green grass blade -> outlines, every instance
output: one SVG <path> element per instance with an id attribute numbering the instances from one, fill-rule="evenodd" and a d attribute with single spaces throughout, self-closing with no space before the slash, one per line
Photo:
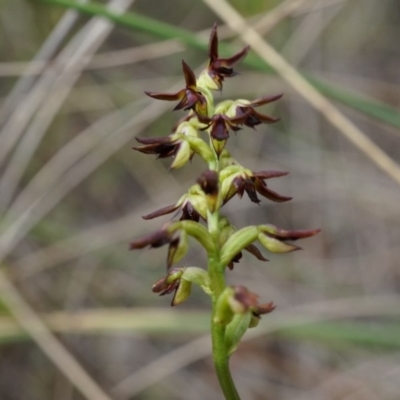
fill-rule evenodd
<path id="1" fill-rule="evenodd" d="M 300 340 L 305 340 L 320 341 L 333 346 L 340 343 L 352 344 L 367 347 L 374 347 L 384 349 L 400 349 L 400 324 L 397 322 L 387 322 L 376 325 L 365 323 L 337 322 L 324 322 L 322 323 L 316 323 L 294 327 L 280 331 L 280 335 L 284 337 Z"/>

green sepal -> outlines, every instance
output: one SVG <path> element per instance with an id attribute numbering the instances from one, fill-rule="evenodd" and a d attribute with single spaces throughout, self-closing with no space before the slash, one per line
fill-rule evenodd
<path id="1" fill-rule="evenodd" d="M 234 313 L 230 304 L 234 294 L 234 289 L 231 287 L 226 287 L 218 298 L 216 303 L 215 312 L 213 318 L 213 322 L 220 325 L 227 326 L 232 320 L 234 316 Z"/>
<path id="2" fill-rule="evenodd" d="M 258 227 L 254 226 L 250 226 L 241 229 L 230 236 L 229 238 L 222 247 L 220 260 L 222 265 L 228 265 L 233 258 L 237 254 L 256 240 L 259 233 Z"/>
<path id="3" fill-rule="evenodd" d="M 286 253 L 301 249 L 298 246 L 284 242 L 266 235 L 267 234 L 261 233 L 258 236 L 258 238 L 259 242 L 268 250 L 273 253 Z"/>
<path id="4" fill-rule="evenodd" d="M 211 77 L 208 73 L 207 70 L 204 70 L 200 75 L 198 79 L 197 80 L 197 87 L 202 89 L 206 88 L 210 90 L 219 90 L 218 86 Z"/>
<path id="5" fill-rule="evenodd" d="M 167 265 L 168 269 L 174 264 L 175 264 L 181 260 L 186 254 L 188 250 L 189 246 L 187 237 L 187 233 L 183 230 L 181 230 L 179 234 L 179 238 L 176 244 L 172 243 L 170 244 L 167 259 Z"/>
<path id="6" fill-rule="evenodd" d="M 260 317 L 255 315 L 251 314 L 251 319 L 249 325 L 249 329 L 253 328 L 258 326 L 261 319 Z"/>
<path id="7" fill-rule="evenodd" d="M 184 220 L 182 221 L 175 222 L 168 226 L 168 229 L 171 233 L 179 229 L 182 229 L 186 231 L 186 233 L 196 239 L 205 249 L 208 253 L 215 252 L 215 245 L 212 238 L 210 234 L 204 226 L 197 222 L 188 220 Z"/>
<path id="8" fill-rule="evenodd" d="M 212 293 L 211 289 L 210 288 L 210 278 L 208 272 L 201 268 L 197 267 L 187 267 L 184 271 L 182 278 L 201 287 L 206 294 L 211 295 Z"/>
<path id="9" fill-rule="evenodd" d="M 180 279 L 179 285 L 172 300 L 171 305 L 174 306 L 178 305 L 182 303 L 187 300 L 191 293 L 191 289 L 192 283 L 182 278 Z"/>
<path id="10" fill-rule="evenodd" d="M 175 281 L 180 279 L 183 273 L 183 269 L 181 268 L 175 268 L 177 269 L 172 269 L 168 274 L 168 275 L 165 280 L 168 284 L 175 282 Z"/>
<path id="11" fill-rule="evenodd" d="M 171 169 L 179 168 L 186 164 L 189 160 L 191 155 L 191 151 L 189 143 L 188 143 L 185 138 L 180 145 L 179 149 L 175 156 L 175 158 L 170 168 Z"/>
<path id="12" fill-rule="evenodd" d="M 231 322 L 227 325 L 225 335 L 225 339 L 228 350 L 228 355 L 233 354 L 239 344 L 241 339 L 249 327 L 252 317 L 252 315 L 250 311 L 240 314 L 235 314 Z"/>
<path id="13" fill-rule="evenodd" d="M 210 163 L 210 162 L 214 161 L 214 156 L 212 150 L 211 150 L 209 145 L 202 139 L 197 137 L 191 136 L 187 136 L 186 139 L 190 146 L 191 150 L 198 154 L 206 163 Z"/>
<path id="14" fill-rule="evenodd" d="M 226 100 L 217 104 L 215 108 L 215 114 L 223 114 L 227 115 L 227 113 L 229 109 L 234 103 L 234 101 L 232 100 Z M 237 116 L 235 115 L 228 115 L 231 117 Z"/>
<path id="15" fill-rule="evenodd" d="M 226 144 L 227 140 L 217 140 L 213 138 L 211 138 L 211 141 L 214 149 L 218 157 L 218 159 L 220 155 L 224 149 L 224 148 Z"/>

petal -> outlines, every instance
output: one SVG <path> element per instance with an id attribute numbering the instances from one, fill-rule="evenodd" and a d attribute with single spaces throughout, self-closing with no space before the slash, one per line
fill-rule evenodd
<path id="1" fill-rule="evenodd" d="M 218 172 L 211 170 L 205 170 L 200 176 L 197 180 L 197 182 L 200 186 L 203 192 L 207 195 L 218 195 L 219 185 Z"/>
<path id="2" fill-rule="evenodd" d="M 271 302 L 258 305 L 254 311 L 253 310 L 253 315 L 257 316 L 258 317 L 261 315 L 267 314 L 273 311 L 276 307 L 276 306 L 271 300 Z"/>
<path id="3" fill-rule="evenodd" d="M 226 121 L 228 122 L 230 126 L 235 125 L 240 125 L 245 124 L 248 118 L 251 114 L 253 109 L 249 108 L 245 110 L 241 114 L 231 118 L 225 117 Z"/>
<path id="4" fill-rule="evenodd" d="M 179 204 L 178 206 L 174 204 L 175 205 L 170 205 L 162 208 L 144 216 L 141 217 L 146 220 L 152 219 L 163 215 L 169 214 L 175 211 L 179 208 Z"/>
<path id="5" fill-rule="evenodd" d="M 159 158 L 165 158 L 174 155 L 176 151 L 177 145 L 172 144 L 170 145 L 159 144 L 159 145 L 155 144 L 157 145 L 147 145 L 135 147 L 132 147 L 132 149 L 139 151 L 145 154 L 158 154 Z"/>
<path id="6" fill-rule="evenodd" d="M 190 202 L 187 202 L 183 208 L 182 209 L 182 215 L 180 219 L 181 220 L 192 220 L 196 222 L 199 222 L 200 218 L 200 214 L 196 211 Z"/>
<path id="7" fill-rule="evenodd" d="M 253 176 L 257 178 L 263 179 L 267 179 L 279 177 L 288 175 L 289 173 L 290 172 L 280 171 L 260 171 L 258 172 L 253 172 Z"/>
<path id="8" fill-rule="evenodd" d="M 171 139 L 172 138 L 168 136 L 166 137 L 151 137 L 147 138 L 135 137 L 136 141 L 137 141 L 142 144 L 169 144 L 175 142 L 176 140 L 175 141 Z"/>
<path id="9" fill-rule="evenodd" d="M 211 131 L 210 133 L 212 137 L 216 140 L 220 141 L 227 140 L 229 137 L 229 133 L 224 120 L 225 119 L 219 118 L 213 122 Z"/>
<path id="10" fill-rule="evenodd" d="M 283 95 L 283 93 L 281 93 L 276 95 L 270 96 L 265 96 L 250 102 L 250 105 L 254 107 L 258 107 L 258 106 L 270 103 L 276 101 L 282 97 Z"/>
<path id="11" fill-rule="evenodd" d="M 189 89 L 195 90 L 196 88 L 196 77 L 192 69 L 182 60 L 182 66 L 185 80 L 186 84 L 186 88 L 191 88 Z"/>
<path id="12" fill-rule="evenodd" d="M 259 296 L 256 294 L 249 291 L 246 287 L 242 286 L 236 286 L 234 289 L 234 298 L 240 303 L 247 309 L 250 307 L 256 307 L 258 302 L 257 301 Z"/>
<path id="13" fill-rule="evenodd" d="M 165 230 L 159 230 L 149 234 L 135 241 L 131 242 L 130 247 L 131 250 L 136 249 L 141 249 L 147 246 L 154 248 L 160 247 L 165 244 L 170 243 L 172 239 L 169 233 Z"/>
<path id="14" fill-rule="evenodd" d="M 174 101 L 182 99 L 185 93 L 185 89 L 183 89 L 178 92 L 174 93 L 156 92 L 149 92 L 145 91 L 145 94 L 151 97 L 159 100 Z"/>
<path id="15" fill-rule="evenodd" d="M 272 124 L 279 121 L 279 118 L 274 118 L 270 117 L 267 115 L 261 114 L 251 108 L 248 109 L 252 111 L 248 114 L 248 115 L 244 123 L 245 125 L 251 127 L 249 128 L 253 128 L 254 126 L 262 124 L 262 123 L 267 124 Z"/>
<path id="16" fill-rule="evenodd" d="M 252 202 L 259 204 L 260 202 L 260 201 L 257 195 L 256 190 L 254 183 L 250 181 L 246 181 L 245 184 L 245 190 L 248 196 Z"/>
<path id="17" fill-rule="evenodd" d="M 288 201 L 292 199 L 292 197 L 283 196 L 267 188 L 267 186 L 260 179 L 256 179 L 255 184 L 255 188 L 258 193 L 272 201 L 277 202 L 283 202 Z"/>
<path id="18" fill-rule="evenodd" d="M 209 43 L 209 57 L 211 62 L 217 59 L 218 59 L 218 40 L 217 29 L 217 25 L 215 22 L 211 31 Z"/>
<path id="19" fill-rule="evenodd" d="M 271 236 L 286 240 L 297 240 L 299 239 L 311 237 L 321 232 L 321 229 L 309 230 L 285 230 L 277 228 L 276 229 L 276 234 L 274 231 Z"/>
<path id="20" fill-rule="evenodd" d="M 217 61 L 219 65 L 217 68 L 220 66 L 225 67 L 229 67 L 229 68 L 233 66 L 245 58 L 248 53 L 250 49 L 250 46 L 245 46 L 242 50 L 231 57 L 230 58 L 222 59 L 218 59 L 218 61 Z"/>
<path id="21" fill-rule="evenodd" d="M 264 257 L 260 251 L 254 244 L 251 244 L 245 248 L 245 250 L 254 255 L 258 260 L 263 261 L 270 261 Z"/>

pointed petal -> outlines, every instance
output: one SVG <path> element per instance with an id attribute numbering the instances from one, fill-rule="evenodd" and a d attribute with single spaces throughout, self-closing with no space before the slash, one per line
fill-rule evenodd
<path id="1" fill-rule="evenodd" d="M 270 103 L 276 101 L 282 97 L 283 95 L 283 93 L 281 93 L 276 95 L 270 96 L 264 96 L 260 98 L 250 102 L 250 105 L 254 107 L 258 107 L 258 106 Z"/>
<path id="2" fill-rule="evenodd" d="M 190 202 L 187 202 L 185 206 L 183 207 L 182 211 L 182 215 L 180 219 L 181 220 L 192 220 L 196 222 L 199 222 L 200 218 L 200 214 L 196 211 Z"/>
<path id="3" fill-rule="evenodd" d="M 254 172 L 253 175 L 254 177 L 262 179 L 267 179 L 279 177 L 288 175 L 289 173 L 290 172 L 280 171 L 260 171 L 258 172 Z"/>
<path id="4" fill-rule="evenodd" d="M 278 229 L 278 227 L 276 233 L 271 234 L 275 237 L 286 240 L 297 240 L 299 239 L 311 237 L 321 232 L 321 229 L 309 230 L 288 230 Z"/>
<path id="5" fill-rule="evenodd" d="M 231 57 L 229 58 L 223 59 L 219 59 L 218 62 L 222 67 L 231 67 L 233 66 L 245 58 L 248 53 L 250 49 L 250 46 L 245 46 L 242 50 Z"/>
<path id="6" fill-rule="evenodd" d="M 145 94 L 151 97 L 159 100 L 174 101 L 182 99 L 185 93 L 185 89 L 183 89 L 178 92 L 174 93 L 156 92 L 149 92 L 145 91 Z"/>
<path id="7" fill-rule="evenodd" d="M 149 234 L 135 241 L 131 242 L 130 247 L 131 250 L 137 249 L 141 249 L 147 246 L 154 247 L 152 248 L 160 247 L 163 245 L 171 242 L 171 237 L 169 233 L 167 231 L 163 230 L 159 230 L 157 231 Z"/>
<path id="8" fill-rule="evenodd" d="M 147 138 L 135 137 L 136 141 L 137 141 L 142 144 L 170 144 L 174 142 L 169 136 L 165 136 L 167 137 L 149 137 Z"/>
<path id="9" fill-rule="evenodd" d="M 182 61 L 182 66 L 185 80 L 186 84 L 186 88 L 189 88 L 195 90 L 196 86 L 196 77 L 192 69 L 187 65 L 183 59 Z"/>
<path id="10" fill-rule="evenodd" d="M 222 118 L 218 118 L 220 119 L 215 120 L 212 125 L 211 133 L 210 133 L 212 137 L 213 138 L 219 141 L 227 140 L 229 137 L 229 133 L 224 121 Z"/>
<path id="11" fill-rule="evenodd" d="M 253 111 L 251 114 L 251 116 L 252 118 L 260 121 L 259 123 L 275 123 L 279 121 L 281 119 L 279 118 L 275 118 L 268 116 L 264 114 L 259 113 L 254 110 Z"/>
<path id="12" fill-rule="evenodd" d="M 256 257 L 258 260 L 263 261 L 270 261 L 264 257 L 260 251 L 254 244 L 251 244 L 244 249 Z"/>
<path id="13" fill-rule="evenodd" d="M 260 179 L 256 179 L 255 184 L 255 188 L 258 193 L 272 201 L 277 202 L 284 202 L 288 201 L 292 199 L 292 197 L 283 196 L 267 188 L 267 187 Z"/>
<path id="14" fill-rule="evenodd" d="M 246 108 L 250 111 L 247 115 L 243 124 L 252 128 L 263 123 L 268 124 L 272 124 L 279 121 L 279 118 L 274 118 L 259 113 L 252 108 Z M 244 107 L 238 107 L 239 109 L 240 110 L 240 108 L 245 109 Z M 239 116 L 241 112 L 239 111 Z"/>
<path id="15" fill-rule="evenodd" d="M 218 59 L 218 40 L 217 29 L 217 25 L 215 22 L 211 31 L 209 43 L 209 57 L 211 62 L 217 59 Z"/>
<path id="16" fill-rule="evenodd" d="M 169 214 L 175 211 L 179 208 L 179 204 L 178 206 L 174 204 L 175 205 L 170 205 L 162 208 L 144 216 L 141 217 L 146 220 L 152 219 L 163 215 Z"/>
<path id="17" fill-rule="evenodd" d="M 257 316 L 258 317 L 261 315 L 267 314 L 273 311 L 276 307 L 276 306 L 271 300 L 271 302 L 258 305 L 256 308 L 257 309 L 253 311 L 253 315 Z"/>
<path id="18" fill-rule="evenodd" d="M 256 189 L 253 182 L 249 181 L 246 181 L 245 184 L 245 190 L 248 196 L 252 202 L 259 204 L 260 202 L 256 192 Z"/>
<path id="19" fill-rule="evenodd" d="M 239 115 L 230 118 L 226 117 L 227 120 L 230 125 L 232 124 L 237 125 L 245 124 L 246 122 L 246 121 L 251 114 L 253 109 L 249 108 L 247 110 Z"/>

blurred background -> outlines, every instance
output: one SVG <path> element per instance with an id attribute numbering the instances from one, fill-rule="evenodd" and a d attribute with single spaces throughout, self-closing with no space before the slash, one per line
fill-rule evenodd
<path id="1" fill-rule="evenodd" d="M 187 303 L 171 310 L 169 297 L 158 297 L 151 292 L 151 285 L 165 274 L 166 248 L 129 252 L 129 241 L 156 229 L 170 217 L 144 222 L 140 216 L 177 201 L 204 169 L 204 164 L 196 157 L 182 169 L 169 171 L 171 159 L 161 160 L 133 151 L 134 137 L 166 136 L 183 113 L 171 112 L 175 104 L 148 99 L 142 91 L 170 91 L 182 88 L 181 58 L 198 72 L 206 65 L 208 36 L 213 23 L 218 21 L 222 56 L 228 57 L 245 45 L 217 14 L 200 0 L 111 0 L 95 1 L 61 0 L 3 0 L 0 4 L 0 258 L 0 400 L 222 399 L 210 356 L 208 331 L 210 303 L 196 287 Z M 386 172 L 379 167 L 380 153 L 358 149 L 299 93 L 253 53 L 236 68 L 241 75 L 225 81 L 223 93 L 215 93 L 216 101 L 232 98 L 254 98 L 284 92 L 282 100 L 259 110 L 282 119 L 279 123 L 244 129 L 232 135 L 227 148 L 245 166 L 254 171 L 270 169 L 291 171 L 289 176 L 269 181 L 269 188 L 294 199 L 281 205 L 263 198 L 260 205 L 234 197 L 224 211 L 236 227 L 267 222 L 288 229 L 322 228 L 322 233 L 299 244 L 305 249 L 288 255 L 263 254 L 271 261 L 264 264 L 246 254 L 228 275 L 229 283 L 245 285 L 265 302 L 273 300 L 278 308 L 249 333 L 231 360 L 233 374 L 243 400 L 301 400 L 400 400 L 400 251 L 399 168 L 394 164 Z M 231 0 L 230 5 L 351 121 L 395 162 L 400 162 L 399 68 L 400 6 L 398 0 Z M 205 254 L 195 243 L 183 265 L 205 266 Z M 95 16 L 109 13 L 126 16 L 112 20 Z M 67 8 L 80 3 L 81 11 Z"/>

